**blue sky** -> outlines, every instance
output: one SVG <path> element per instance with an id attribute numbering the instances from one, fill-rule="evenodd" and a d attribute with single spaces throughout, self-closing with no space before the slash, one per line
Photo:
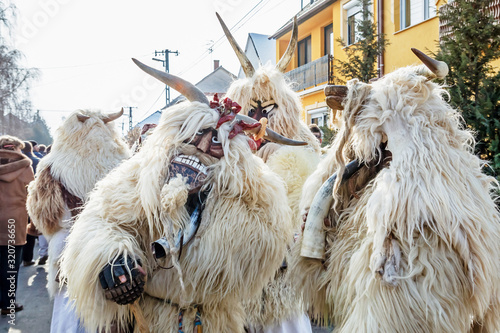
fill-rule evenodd
<path id="1" fill-rule="evenodd" d="M 180 56 L 170 55 L 170 72 L 195 83 L 213 71 L 213 60 L 220 60 L 221 65 L 233 73 L 238 74 L 239 64 L 223 33 L 215 15 L 217 10 L 230 28 L 249 13 L 237 26 L 233 34 L 241 47 L 245 46 L 248 32 L 272 34 L 289 19 L 300 10 L 301 0 L 186 0 L 182 1 L 160 0 L 139 1 L 125 0 L 40 0 L 36 1 L 15 1 L 18 11 L 16 27 L 13 36 L 13 44 L 25 54 L 23 66 L 41 68 L 41 78 L 33 84 L 32 97 L 34 108 L 39 109 L 53 131 L 60 123 L 64 116 L 77 109 L 88 108 L 115 111 L 122 106 L 135 106 L 133 123 L 165 105 L 164 85 L 148 77 L 133 64 L 130 58 L 135 57 L 149 65 L 162 69 L 161 63 L 151 60 L 155 50 L 171 49 L 180 51 Z M 214 41 L 216 46 L 211 54 L 206 51 Z M 126 126 L 129 118 L 123 117 Z M 172 98 L 178 95 L 172 90 Z"/>

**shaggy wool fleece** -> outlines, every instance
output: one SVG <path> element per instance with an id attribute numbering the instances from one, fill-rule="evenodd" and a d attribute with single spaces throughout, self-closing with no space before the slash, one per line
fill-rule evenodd
<path id="1" fill-rule="evenodd" d="M 306 183 L 300 207 L 307 210 L 315 193 L 324 181 L 336 171 L 341 179 L 345 163 L 353 159 L 368 163 L 381 157 L 381 144 L 385 141 L 392 156 L 389 166 L 370 179 L 366 168 L 361 171 L 353 190 L 337 182 L 333 195 L 334 201 L 330 214 L 331 227 L 326 228 L 326 259 L 324 263 L 299 257 L 300 241 L 294 252 L 295 283 L 300 286 L 310 307 L 317 314 L 332 318 L 337 332 L 466 332 L 482 328 L 489 333 L 500 330 L 499 293 L 500 277 L 500 216 L 492 196 L 493 191 L 497 186 L 495 179 L 482 173 L 483 163 L 473 152 L 474 143 L 472 135 L 465 127 L 458 112 L 450 107 L 443 98 L 444 89 L 428 79 L 431 75 L 424 66 L 401 68 L 369 85 L 353 80 L 348 83 L 349 91 L 342 116 L 342 127 L 325 159 Z"/>
<path id="2" fill-rule="evenodd" d="M 187 332 L 192 329 L 195 307 L 200 311 L 204 332 L 243 332 L 244 316 L 241 300 L 255 297 L 269 281 L 284 257 L 287 246 L 292 238 L 291 213 L 287 203 L 284 183 L 260 159 L 252 155 L 246 135 L 238 135 L 229 141 L 230 123 L 225 123 L 218 130 L 218 139 L 222 144 L 225 156 L 208 166 L 208 177 L 204 188 L 209 191 L 200 227 L 194 240 L 184 246 L 178 262 L 178 269 L 159 269 L 158 264 L 168 267 L 172 257 L 178 257 L 178 249 L 172 248 L 172 255 L 155 263 L 150 244 L 162 236 L 172 239 L 179 229 L 189 221 L 184 205 L 188 187 L 179 177 L 169 177 L 168 168 L 172 158 L 193 146 L 183 143 L 192 139 L 202 129 L 216 126 L 219 116 L 218 112 L 199 102 L 185 102 L 165 110 L 158 126 L 139 152 L 98 183 L 83 211 L 79 216 L 69 237 L 61 265 L 70 298 L 75 299 L 76 311 L 89 331 L 104 330 L 109 332 L 113 321 L 124 327 L 132 316 L 130 306 L 121 306 L 105 299 L 98 275 L 105 265 L 112 262 L 120 254 L 139 259 L 147 273 L 145 293 L 138 303 L 146 318 L 151 332 L 178 332 L 178 311 L 184 310 L 184 324 Z"/>
<path id="3" fill-rule="evenodd" d="M 124 159 L 129 157 L 130 153 L 126 144 L 122 139 L 113 122 L 104 123 L 102 119 L 107 115 L 98 111 L 79 110 L 72 113 L 57 130 L 50 154 L 43 158 L 38 165 L 36 178 L 28 188 L 28 199 L 27 206 L 29 214 L 37 227 L 44 235 L 49 237 L 62 228 L 62 217 L 66 208 L 59 183 L 65 187 L 68 192 L 84 201 L 98 180 L 102 179 L 108 172 L 119 164 Z M 90 117 L 84 122 L 78 121 L 78 114 Z"/>
<path id="4" fill-rule="evenodd" d="M 238 80 L 232 83 L 226 95 L 241 104 L 243 113 L 247 113 L 252 107 L 250 101 L 257 101 L 265 102 L 273 100 L 277 106 L 269 117 L 268 124 L 271 129 L 286 137 L 307 142 L 308 147 L 290 147 L 269 143 L 260 149 L 257 154 L 264 160 L 269 167 L 285 181 L 287 189 L 288 204 L 292 210 L 293 228 L 294 232 L 298 232 L 301 224 L 301 218 L 298 207 L 302 187 L 306 179 L 315 169 L 319 161 L 320 146 L 317 140 L 300 118 L 302 108 L 300 100 L 283 74 L 273 66 L 269 64 L 257 69 L 253 76 Z M 289 319 L 302 312 L 302 302 L 299 296 L 280 277 L 265 288 L 260 296 L 254 299 L 245 301 L 245 310 L 248 315 L 249 325 L 263 326 Z M 282 274 L 291 274 L 290 269 Z"/>
<path id="5" fill-rule="evenodd" d="M 84 202 L 96 183 L 123 160 L 129 157 L 130 153 L 113 121 L 106 123 L 102 120 L 107 115 L 98 111 L 84 110 L 79 110 L 72 113 L 57 130 L 51 152 L 40 161 L 35 181 L 31 182 L 28 188 L 27 208 L 33 222 L 49 241 L 49 265 L 48 286 L 49 294 L 53 297 L 58 289 L 56 278 L 59 268 L 58 262 L 63 249 L 65 240 L 73 223 L 72 214 L 65 202 L 61 185 L 71 194 Z M 85 122 L 78 121 L 77 115 L 83 115 L 89 117 Z"/>

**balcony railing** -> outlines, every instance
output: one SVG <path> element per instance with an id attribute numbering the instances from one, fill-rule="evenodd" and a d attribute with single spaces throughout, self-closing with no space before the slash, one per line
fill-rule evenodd
<path id="1" fill-rule="evenodd" d="M 316 60 L 294 69 L 286 73 L 286 74 L 291 81 L 295 83 L 294 87 L 295 91 L 298 91 L 324 83 L 333 83 L 333 55 L 326 55 Z"/>
<path id="2" fill-rule="evenodd" d="M 451 26 L 449 26 L 449 22 L 440 18 L 439 23 L 439 28 L 440 28 L 439 32 L 440 38 L 447 36 L 453 33 Z M 499 23 L 500 21 L 500 0 L 493 0 L 487 9 L 493 16 Z M 452 6 L 456 6 L 458 2 L 451 2 L 447 4 L 442 6 L 441 6 L 439 10 L 441 13 L 445 12 Z M 469 1 L 475 1 L 471 0 Z"/>

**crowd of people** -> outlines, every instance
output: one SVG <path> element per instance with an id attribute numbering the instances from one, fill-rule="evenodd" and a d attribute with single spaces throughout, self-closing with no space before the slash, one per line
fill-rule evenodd
<path id="1" fill-rule="evenodd" d="M 0 273 L 0 306 L 2 315 L 23 310 L 23 305 L 16 302 L 17 284 L 18 273 L 20 265 L 29 266 L 36 264 L 34 260 L 34 248 L 37 238 L 39 242 L 39 254 L 38 265 L 45 265 L 48 258 L 48 243 L 45 237 L 39 232 L 31 221 L 26 210 L 27 191 L 26 187 L 34 179 L 39 161 L 49 153 L 51 147 L 40 144 L 33 140 L 23 141 L 15 136 L 3 135 L 0 139 Z"/>

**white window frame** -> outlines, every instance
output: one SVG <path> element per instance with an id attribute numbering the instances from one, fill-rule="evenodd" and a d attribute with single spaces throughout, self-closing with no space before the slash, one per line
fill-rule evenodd
<path id="1" fill-rule="evenodd" d="M 357 0 L 351 0 L 343 5 L 342 7 L 346 18 L 344 22 L 345 31 L 345 37 L 346 45 L 351 45 L 359 41 L 360 39 L 359 33 L 356 28 L 356 21 L 360 22 L 363 18 L 363 10 L 361 1 Z M 354 27 L 355 31 L 354 36 L 354 41 L 349 40 L 350 36 L 349 35 L 349 19 L 354 16 Z M 374 18 L 373 11 L 373 5 L 366 9 L 369 11 L 369 17 L 373 23 Z"/>
<path id="2" fill-rule="evenodd" d="M 345 12 L 346 18 L 345 24 L 346 30 L 346 36 L 345 40 L 347 45 L 351 45 L 359 41 L 359 36 L 357 32 L 356 25 L 354 22 L 354 41 L 350 40 L 349 25 L 349 19 L 353 16 L 355 21 L 362 19 L 362 9 L 360 0 L 352 0 L 342 6 Z"/>
<path id="3" fill-rule="evenodd" d="M 420 23 L 428 19 L 432 18 L 436 16 L 436 7 L 435 0 L 410 0 L 410 8 L 407 9 L 406 0 L 400 0 L 400 30 L 405 29 Z M 410 18 L 410 23 L 406 22 L 406 14 L 409 10 Z"/>
<path id="4" fill-rule="evenodd" d="M 313 123 L 313 119 L 318 119 L 318 123 L 317 124 L 319 127 L 327 125 L 329 112 L 328 107 L 319 107 L 321 108 L 317 108 L 309 110 L 308 113 L 310 116 L 310 121 L 311 125 Z"/>

